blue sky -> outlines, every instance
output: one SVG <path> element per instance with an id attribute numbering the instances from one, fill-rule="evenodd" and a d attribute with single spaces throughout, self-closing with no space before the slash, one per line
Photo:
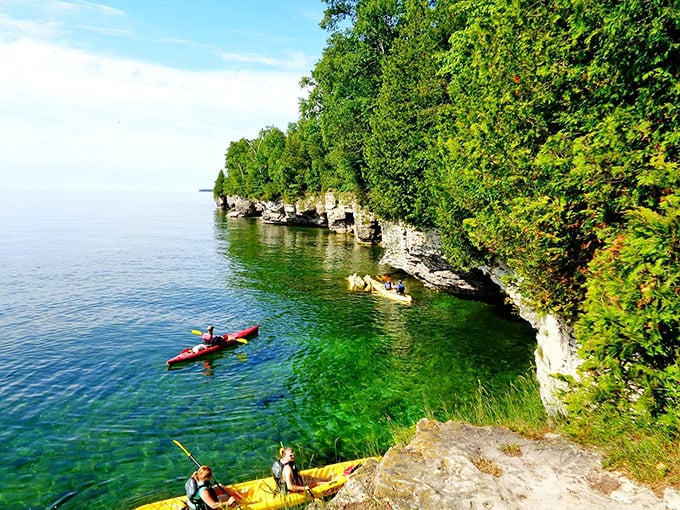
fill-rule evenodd
<path id="1" fill-rule="evenodd" d="M 192 190 L 213 186 L 229 143 L 242 137 L 253 138 L 266 126 L 276 126 L 285 131 L 288 123 L 296 121 L 298 100 L 306 93 L 299 87 L 300 78 L 308 75 L 321 56 L 328 34 L 318 26 L 325 5 L 319 0 L 0 0 L 0 175 L 3 189 L 149 189 Z"/>

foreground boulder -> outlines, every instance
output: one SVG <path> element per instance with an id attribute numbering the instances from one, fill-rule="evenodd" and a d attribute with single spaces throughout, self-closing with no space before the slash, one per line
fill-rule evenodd
<path id="1" fill-rule="evenodd" d="M 408 445 L 391 447 L 379 463 L 366 463 L 327 506 L 327 510 L 434 510 L 480 509 L 556 510 L 631 509 L 680 510 L 680 493 L 670 488 L 658 497 L 650 489 L 635 484 L 620 473 L 605 471 L 601 466 L 601 458 L 598 454 L 551 434 L 539 439 L 528 439 L 503 428 L 493 427 L 477 427 L 457 422 L 443 423 L 425 419 L 419 422 L 415 437 Z"/>

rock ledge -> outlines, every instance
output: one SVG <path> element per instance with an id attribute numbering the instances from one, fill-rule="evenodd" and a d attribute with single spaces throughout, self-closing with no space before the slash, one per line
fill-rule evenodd
<path id="1" fill-rule="evenodd" d="M 442 510 L 473 509 L 562 510 L 605 509 L 680 510 L 680 492 L 668 488 L 660 498 L 648 488 L 637 485 L 620 473 L 604 471 L 598 454 L 550 433 L 539 439 L 528 439 L 506 429 L 495 427 L 477 427 L 458 422 L 440 422 L 424 419 L 418 423 L 415 437 L 408 445 L 391 447 L 379 463 L 366 463 L 327 506 L 327 510 Z"/>

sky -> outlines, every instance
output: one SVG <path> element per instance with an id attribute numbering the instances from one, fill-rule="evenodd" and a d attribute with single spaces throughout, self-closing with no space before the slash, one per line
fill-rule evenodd
<path id="1" fill-rule="evenodd" d="M 302 76 L 309 76 L 325 47 L 328 34 L 319 27 L 325 4 L 318 0 L 0 0 L 0 187 L 5 190 L 60 189 L 91 190 L 191 190 L 212 188 L 230 142 L 257 136 L 261 129 L 273 125 L 285 131 L 289 123 L 298 120 L 298 100 L 307 93 L 298 85 Z"/>

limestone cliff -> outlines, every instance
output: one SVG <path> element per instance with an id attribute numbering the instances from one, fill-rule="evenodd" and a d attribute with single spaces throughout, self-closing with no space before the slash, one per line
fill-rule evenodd
<path id="1" fill-rule="evenodd" d="M 503 276 L 511 270 L 499 263 L 492 267 L 483 267 L 467 272 L 458 271 L 449 264 L 442 252 L 441 236 L 437 230 L 421 231 L 400 223 L 381 222 L 352 196 L 327 193 L 308 197 L 292 205 L 279 202 L 254 202 L 231 196 L 218 200 L 218 206 L 228 211 L 229 216 L 260 216 L 264 222 L 286 225 L 304 225 L 326 228 L 338 233 L 353 234 L 358 243 L 381 243 L 384 253 L 381 263 L 401 270 L 421 281 L 424 285 L 439 290 L 482 299 L 494 299 L 504 295 L 510 298 L 522 318 L 528 321 L 536 331 L 537 347 L 535 351 L 536 373 L 541 389 L 541 398 L 548 413 L 552 415 L 564 412 L 559 396 L 564 387 L 563 376 L 577 377 L 576 371 L 580 361 L 577 355 L 577 347 L 570 325 L 562 322 L 559 318 L 549 314 L 539 315 L 529 308 L 515 289 L 506 285 Z"/>
<path id="2" fill-rule="evenodd" d="M 560 394 L 565 388 L 564 376 L 577 378 L 577 368 L 580 363 L 577 353 L 577 345 L 570 326 L 552 314 L 538 314 L 527 305 L 515 288 L 506 285 L 504 276 L 511 270 L 499 262 L 493 267 L 480 267 L 478 271 L 462 274 L 454 270 L 442 254 L 440 233 L 435 230 L 424 232 L 399 224 L 382 223 L 382 244 L 385 250 L 381 263 L 400 269 L 414 276 L 431 287 L 459 294 L 473 295 L 481 298 L 490 296 L 501 291 L 512 301 L 521 317 L 531 324 L 536 331 L 537 348 L 535 352 L 536 375 L 540 384 L 541 398 L 548 414 L 553 415 L 564 413 L 564 409 L 560 399 Z"/>
<path id="3" fill-rule="evenodd" d="M 429 287 L 461 295 L 474 296 L 480 298 L 489 298 L 500 295 L 500 289 L 482 271 L 478 270 L 467 272 L 455 271 L 442 254 L 441 236 L 437 230 L 422 231 L 397 223 L 382 222 L 381 226 L 382 234 L 382 245 L 385 250 L 381 263 L 400 269 L 415 277 Z"/>

